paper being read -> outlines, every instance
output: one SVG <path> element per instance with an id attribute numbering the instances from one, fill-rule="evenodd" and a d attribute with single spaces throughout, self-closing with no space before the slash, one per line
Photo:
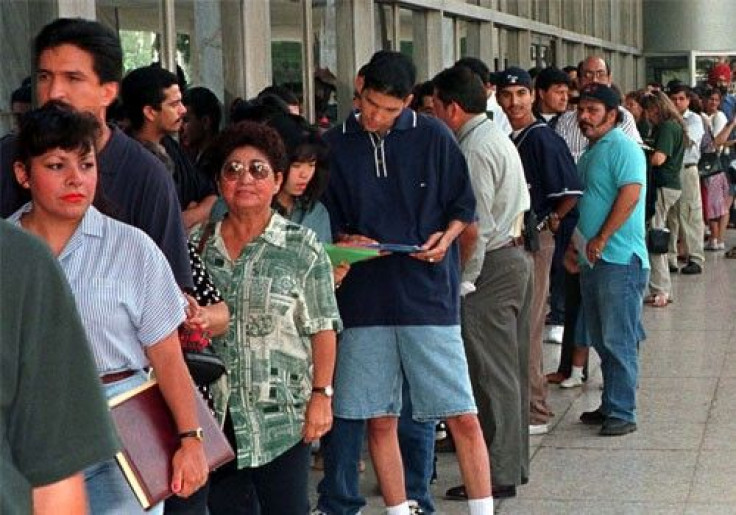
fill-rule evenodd
<path id="1" fill-rule="evenodd" d="M 587 266 L 592 268 L 592 265 L 587 258 L 587 241 L 586 239 L 577 227 L 573 231 L 572 240 L 573 244 L 579 256 L 581 256 L 583 261 Z"/>

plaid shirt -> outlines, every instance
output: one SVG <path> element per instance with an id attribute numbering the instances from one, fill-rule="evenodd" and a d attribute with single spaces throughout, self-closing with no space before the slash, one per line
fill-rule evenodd
<path id="1" fill-rule="evenodd" d="M 222 421 L 229 409 L 236 435 L 238 468 L 258 467 L 275 459 L 301 440 L 306 406 L 311 394 L 312 370 L 311 336 L 323 330 L 341 330 L 341 323 L 334 294 L 332 269 L 326 253 L 314 233 L 274 213 L 264 232 L 247 245 L 235 260 L 229 257 L 220 233 L 221 222 L 217 224 L 202 253 L 205 264 L 231 311 L 230 326 L 226 334 L 213 340 L 213 347 L 226 364 L 228 373 L 213 389 L 216 412 Z M 197 242 L 202 232 L 200 228 L 191 238 Z"/>

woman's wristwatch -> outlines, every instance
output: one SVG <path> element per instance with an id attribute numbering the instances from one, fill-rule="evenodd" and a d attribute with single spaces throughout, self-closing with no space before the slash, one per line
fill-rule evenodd
<path id="1" fill-rule="evenodd" d="M 320 387 L 313 387 L 312 389 L 312 393 L 318 393 L 324 395 L 325 397 L 332 398 L 334 393 L 334 388 L 330 385 L 326 385 L 328 386 Z"/>

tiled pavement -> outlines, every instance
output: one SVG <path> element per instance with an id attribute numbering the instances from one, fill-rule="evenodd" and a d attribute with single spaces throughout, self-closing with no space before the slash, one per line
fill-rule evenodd
<path id="1" fill-rule="evenodd" d="M 532 459 L 530 483 L 518 489 L 518 497 L 496 502 L 496 512 L 503 514 L 736 514 L 736 294 L 736 260 L 725 259 L 722 252 L 708 253 L 704 274 L 700 276 L 673 275 L 674 303 L 663 309 L 644 307 L 644 322 L 648 337 L 642 348 L 638 405 L 639 427 L 637 432 L 623 437 L 603 438 L 596 435 L 597 429 L 578 423 L 579 413 L 598 407 L 601 381 L 600 372 L 594 360 L 591 378 L 584 387 L 568 390 L 550 386 L 550 401 L 555 415 L 549 434 L 532 438 Z M 447 488 L 461 482 L 454 454 L 439 454 L 439 481 L 433 488 L 439 514 L 467 514 L 465 504 L 443 500 L 442 495 Z M 382 500 L 376 493 L 376 483 L 367 458 L 369 468 L 362 478 L 362 490 L 369 497 L 365 515 L 384 513 Z M 556 369 L 560 346 L 545 344 L 545 368 L 549 371 Z M 312 482 L 315 486 L 320 473 L 312 472 Z"/>

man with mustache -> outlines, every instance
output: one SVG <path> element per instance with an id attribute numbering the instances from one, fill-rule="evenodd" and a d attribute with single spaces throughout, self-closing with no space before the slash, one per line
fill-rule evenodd
<path id="1" fill-rule="evenodd" d="M 107 111 L 117 96 L 123 69 L 123 54 L 119 39 L 114 31 L 98 22 L 80 19 L 60 18 L 46 25 L 35 38 L 33 51 L 37 101 L 40 106 L 51 100 L 61 101 L 79 110 L 93 114 L 102 126 L 96 142 L 100 175 L 100 189 L 104 192 L 106 208 L 118 219 L 145 231 L 162 250 L 170 265 L 179 286 L 183 288 L 193 288 L 192 276 L 181 213 L 171 176 L 154 156 L 116 127 L 105 123 Z M 0 217 L 7 217 L 27 201 L 27 193 L 16 184 L 13 170 L 16 148 L 15 136 L 3 138 L 0 144 Z"/>
<path id="2" fill-rule="evenodd" d="M 531 252 L 534 263 L 534 285 L 530 318 L 531 326 L 531 337 L 529 345 L 530 435 L 545 434 L 548 430 L 548 421 L 553 414 L 547 404 L 547 382 L 543 370 L 542 340 L 547 309 L 547 296 L 549 289 L 549 276 L 555 244 L 554 235 L 559 229 L 561 221 L 575 205 L 582 191 L 573 159 L 563 139 L 545 123 L 536 120 L 533 111 L 532 81 L 528 72 L 518 67 L 510 67 L 499 75 L 498 100 L 512 127 L 511 139 L 518 148 L 531 198 L 531 209 L 540 222 L 538 231 L 539 247 Z"/>
<path id="3" fill-rule="evenodd" d="M 572 272 L 580 271 L 583 314 L 589 335 L 600 357 L 604 383 L 601 406 L 594 411 L 583 413 L 580 419 L 585 424 L 602 426 L 599 433 L 603 436 L 620 436 L 636 431 L 635 399 L 638 374 L 638 343 L 643 337 L 641 318 L 644 289 L 648 281 L 649 264 L 645 238 L 646 158 L 639 146 L 616 125 L 622 116 L 619 110 L 620 97 L 609 85 L 592 83 L 582 89 L 578 111 L 579 128 L 590 144 L 578 162 L 578 169 L 585 188 L 578 205 L 580 216 L 577 228 L 582 236 L 575 245 L 570 245 L 566 257 L 566 267 Z"/>
<path id="4" fill-rule="evenodd" d="M 206 220 L 217 197 L 214 184 L 196 169 L 179 144 L 172 136 L 178 134 L 183 122 L 187 110 L 182 101 L 182 93 L 175 74 L 156 65 L 134 69 L 123 79 L 121 94 L 125 111 L 129 119 L 131 135 L 145 144 L 162 147 L 171 159 L 171 166 L 182 210 L 183 221 L 187 229 Z"/>

